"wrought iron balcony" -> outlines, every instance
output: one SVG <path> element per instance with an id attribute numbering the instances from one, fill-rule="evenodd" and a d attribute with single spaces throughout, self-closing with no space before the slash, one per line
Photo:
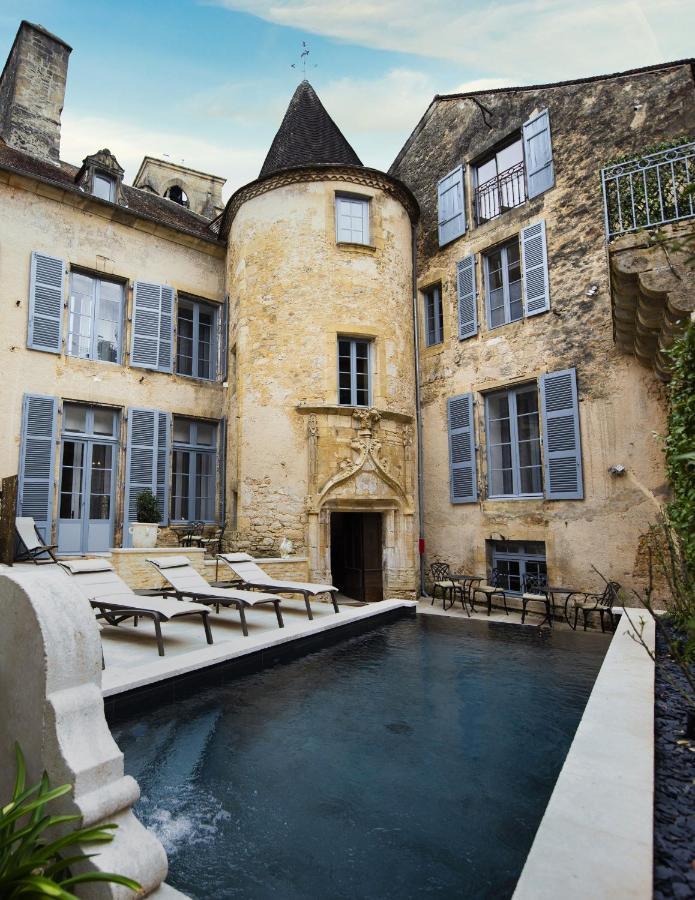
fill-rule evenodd
<path id="1" fill-rule="evenodd" d="M 695 180 L 695 142 L 690 142 L 676 147 L 649 154 L 624 162 L 605 167 L 601 172 L 606 233 L 608 240 L 619 235 L 695 217 L 695 196 L 685 190 Z"/>
<path id="2" fill-rule="evenodd" d="M 526 198 L 524 161 L 522 161 L 478 186 L 475 191 L 476 220 L 479 225 L 498 216 L 508 210 L 521 205 L 525 202 Z"/>

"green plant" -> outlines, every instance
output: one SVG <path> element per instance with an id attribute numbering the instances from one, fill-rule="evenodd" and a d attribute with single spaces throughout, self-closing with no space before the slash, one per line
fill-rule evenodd
<path id="1" fill-rule="evenodd" d="M 136 498 L 137 521 L 143 523 L 158 523 L 161 517 L 157 499 L 149 488 L 139 492 Z"/>
<path id="2" fill-rule="evenodd" d="M 70 784 L 51 789 L 45 772 L 39 784 L 26 788 L 26 765 L 20 746 L 16 744 L 16 778 L 11 800 L 0 809 L 0 897 L 6 900 L 22 897 L 38 898 L 47 897 L 63 900 L 78 900 L 69 888 L 91 882 L 108 882 L 122 885 L 136 892 L 141 891 L 141 886 L 133 880 L 116 874 L 100 872 L 88 872 L 76 875 L 71 874 L 72 867 L 96 855 L 84 853 L 77 845 L 110 842 L 117 825 L 111 824 L 90 827 L 65 829 L 82 819 L 79 815 L 49 815 L 44 811 L 49 803 L 70 792 Z"/>
<path id="3" fill-rule="evenodd" d="M 668 430 L 665 444 L 667 475 L 672 488 L 672 498 L 667 508 L 668 519 L 677 535 L 682 551 L 684 564 L 691 580 L 695 580 L 695 324 L 691 322 L 681 337 L 675 341 L 669 353 L 672 369 L 672 378 L 669 386 L 670 402 L 668 418 Z"/>

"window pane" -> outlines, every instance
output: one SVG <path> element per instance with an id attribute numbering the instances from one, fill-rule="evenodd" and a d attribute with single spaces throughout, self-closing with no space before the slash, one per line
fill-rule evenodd
<path id="1" fill-rule="evenodd" d="M 177 372 L 180 374 L 189 375 L 193 375 L 193 327 L 194 315 L 192 307 L 180 301 L 178 309 L 177 326 Z"/>
<path id="2" fill-rule="evenodd" d="M 214 314 L 210 311 L 201 306 L 199 310 L 198 333 L 198 360 L 197 373 L 199 378 L 212 378 L 211 365 L 211 355 Z"/>
<path id="3" fill-rule="evenodd" d="M 215 427 L 208 423 L 197 422 L 197 444 L 202 445 L 210 446 L 214 444 L 215 432 Z"/>
<path id="4" fill-rule="evenodd" d="M 523 161 L 522 141 L 519 139 L 510 145 L 497 152 L 497 167 L 500 174 L 515 165 Z"/>
<path id="5" fill-rule="evenodd" d="M 65 404 L 63 410 L 63 431 L 86 433 L 86 425 L 87 407 Z"/>
<path id="6" fill-rule="evenodd" d="M 175 450 L 172 456 L 172 488 L 171 517 L 175 520 L 189 520 L 189 487 L 190 453 L 186 451 Z"/>
<path id="7" fill-rule="evenodd" d="M 93 188 L 92 192 L 94 196 L 106 200 L 113 201 L 114 197 L 114 189 L 115 185 L 113 179 L 106 177 L 95 172 L 93 179 Z"/>
<path id="8" fill-rule="evenodd" d="M 91 340 L 95 283 L 93 279 L 80 273 L 72 273 L 68 321 L 67 351 L 69 355 L 89 358 L 91 354 Z"/>
<path id="9" fill-rule="evenodd" d="M 82 442 L 65 441 L 63 447 L 63 457 L 61 471 L 60 502 L 59 515 L 61 519 L 76 519 L 81 517 L 82 503 L 82 489 L 85 446 Z"/>
<path id="10" fill-rule="evenodd" d="M 175 416 L 173 430 L 174 437 L 174 441 L 187 444 L 191 443 L 190 434 L 190 424 L 189 420 L 183 419 Z"/>
<path id="11" fill-rule="evenodd" d="M 94 408 L 93 412 L 94 424 L 93 430 L 95 434 L 113 436 L 115 429 L 115 415 L 112 410 L 100 408 Z"/>
<path id="12" fill-rule="evenodd" d="M 478 185 L 481 185 L 497 175 L 497 166 L 496 159 L 494 158 L 477 167 L 477 181 Z"/>
<path id="13" fill-rule="evenodd" d="M 121 286 L 112 282 L 100 281 L 98 285 L 99 299 L 97 321 L 97 358 L 104 361 L 117 362 L 119 353 L 122 313 L 122 291 Z"/>

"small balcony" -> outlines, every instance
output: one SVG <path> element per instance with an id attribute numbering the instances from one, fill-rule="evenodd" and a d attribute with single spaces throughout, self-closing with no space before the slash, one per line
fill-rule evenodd
<path id="1" fill-rule="evenodd" d="M 695 217 L 695 196 L 685 190 L 695 179 L 695 141 L 675 147 L 648 154 L 603 168 L 601 172 L 603 194 L 606 235 L 609 241 L 619 236 L 640 230 L 678 222 Z"/>
<path id="2" fill-rule="evenodd" d="M 522 205 L 526 200 L 525 171 L 524 162 L 522 161 L 480 184 L 475 190 L 475 201 L 476 221 L 478 225 L 482 224 L 494 218 L 511 209 Z"/>

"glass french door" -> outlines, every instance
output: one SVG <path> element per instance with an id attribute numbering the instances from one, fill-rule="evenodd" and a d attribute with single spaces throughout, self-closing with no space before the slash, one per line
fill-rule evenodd
<path id="1" fill-rule="evenodd" d="M 117 442 L 100 440 L 93 430 L 99 431 L 99 416 L 95 418 L 94 411 L 87 408 L 78 409 L 71 417 L 69 409 L 64 414 L 64 422 L 61 459 L 58 528 L 58 553 L 87 553 L 107 550 L 113 546 L 115 469 Z M 83 434 L 74 434 L 69 426 L 76 423 Z"/>

